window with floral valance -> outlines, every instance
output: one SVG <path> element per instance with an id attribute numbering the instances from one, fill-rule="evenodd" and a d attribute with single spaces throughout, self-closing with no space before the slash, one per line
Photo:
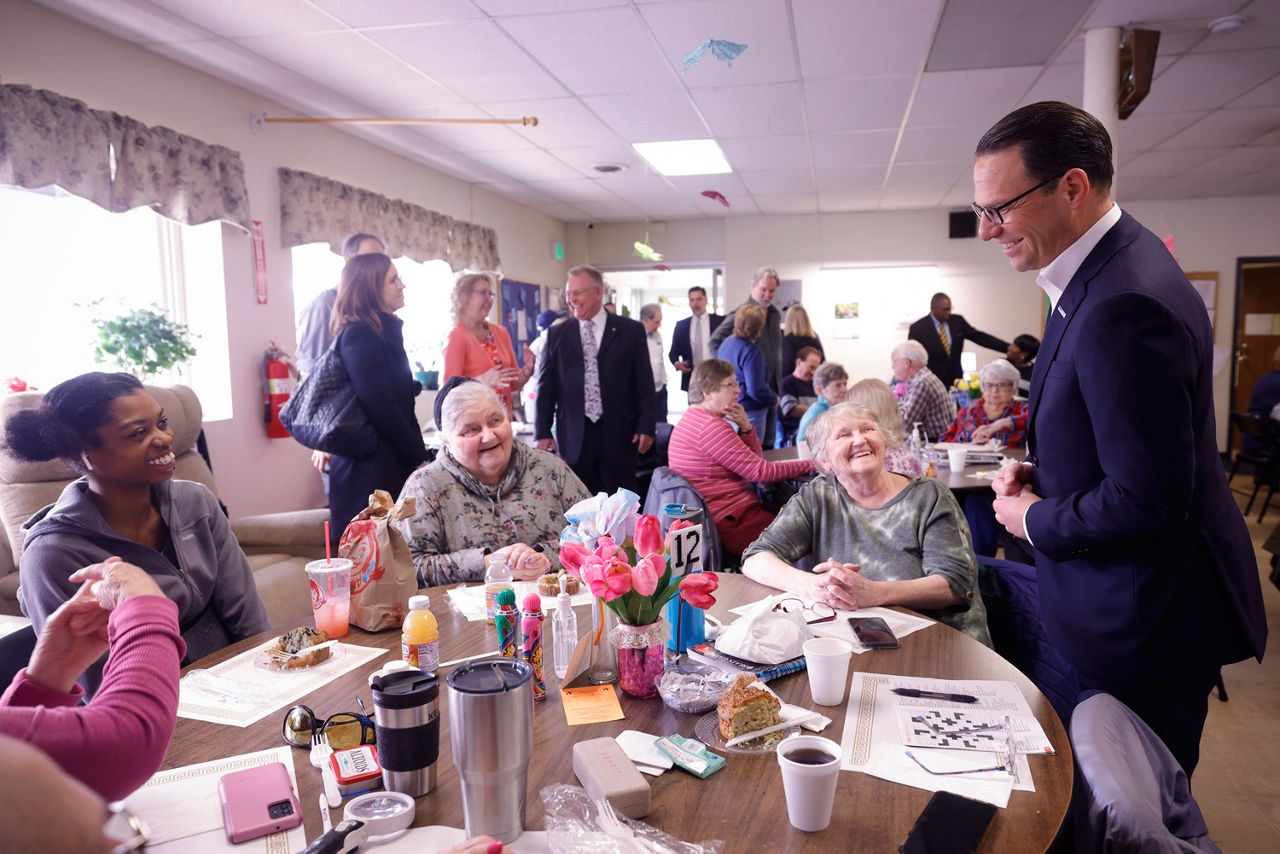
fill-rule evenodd
<path id="1" fill-rule="evenodd" d="M 0 84 L 0 183 L 32 189 L 55 185 L 116 213 L 146 205 L 176 222 L 194 226 L 219 219 L 248 230 L 250 221 L 248 195 L 240 153 L 161 127 L 150 127 L 130 117 L 113 112 L 92 109 L 80 101 L 25 85 Z"/>
<path id="2" fill-rule="evenodd" d="M 311 173 L 283 168 L 279 170 L 282 241 L 287 248 L 319 242 L 326 243 L 337 253 L 347 235 L 357 232 L 373 233 L 381 237 L 396 256 L 404 256 L 420 262 L 438 259 L 447 261 L 453 270 L 497 270 L 500 266 L 495 229 L 470 223 L 400 200 L 396 200 Z"/>

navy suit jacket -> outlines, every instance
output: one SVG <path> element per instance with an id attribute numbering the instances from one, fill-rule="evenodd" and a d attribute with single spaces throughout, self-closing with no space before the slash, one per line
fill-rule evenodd
<path id="1" fill-rule="evenodd" d="M 998 351 L 1004 356 L 1008 348 L 1008 342 L 974 328 L 961 315 L 952 314 L 947 323 L 950 335 L 950 356 L 944 349 L 931 315 L 919 319 L 909 327 L 909 339 L 919 341 L 925 348 L 928 355 L 928 367 L 949 390 L 956 379 L 962 377 L 961 356 L 965 340 L 971 340 L 980 345 Z"/>
<path id="2" fill-rule="evenodd" d="M 1028 510 L 1025 525 L 1035 547 L 1043 613 L 1050 640 L 1080 672 L 1085 687 L 1122 686 L 1132 690 L 1176 679 L 1183 668 L 1209 668 L 1263 653 L 1267 631 L 1257 564 L 1243 517 L 1226 484 L 1217 444 L 1213 398 L 1211 325 L 1203 304 L 1162 242 L 1127 213 L 1097 244 L 1065 289 L 1047 324 L 1031 380 L 1029 452 L 1038 459 L 1032 486 L 1043 499 Z"/>
<path id="3" fill-rule="evenodd" d="M 686 318 L 679 321 L 676 325 L 673 333 L 671 346 L 668 353 L 669 359 L 673 364 L 681 360 L 693 365 L 693 356 L 690 327 L 692 318 Z M 708 345 L 710 345 L 710 337 L 724 319 L 723 315 L 709 314 L 709 322 Z M 688 391 L 690 372 L 686 373 L 681 372 L 681 390 Z M 710 348 L 714 358 L 715 348 Z"/>
<path id="4" fill-rule="evenodd" d="M 654 385 L 645 330 L 642 323 L 606 312 L 605 329 L 597 357 L 607 448 L 612 458 L 624 460 L 635 455 L 637 447 L 630 442 L 634 434 L 653 436 L 655 431 L 655 404 Z M 584 384 L 584 361 L 579 320 L 572 318 L 549 329 L 547 343 L 539 363 L 539 379 L 536 403 L 536 439 L 551 438 L 552 423 L 556 425 L 556 443 L 559 455 L 571 465 L 577 462 L 582 446 L 585 417 Z"/>

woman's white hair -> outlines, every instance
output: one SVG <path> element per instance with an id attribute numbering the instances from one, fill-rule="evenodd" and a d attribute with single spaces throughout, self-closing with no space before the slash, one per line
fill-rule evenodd
<path id="1" fill-rule="evenodd" d="M 980 370 L 980 381 L 984 386 L 990 382 L 1004 380 L 1012 382 L 1015 392 L 1021 379 L 1021 372 L 1006 359 L 1000 358 L 991 361 Z"/>
<path id="2" fill-rule="evenodd" d="M 908 340 L 900 343 L 893 348 L 890 358 L 905 358 L 915 365 L 924 366 L 928 365 L 928 355 L 926 350 L 920 342 L 913 340 Z"/>
<path id="3" fill-rule="evenodd" d="M 459 420 L 465 411 L 479 404 L 485 404 L 495 407 L 506 414 L 504 405 L 490 386 L 480 382 L 467 382 L 459 385 L 449 392 L 441 406 L 441 432 L 444 437 L 452 436 Z"/>
<path id="4" fill-rule="evenodd" d="M 820 416 L 807 428 L 805 436 L 812 457 L 829 466 L 826 454 L 828 442 L 839 423 L 850 418 L 866 419 L 874 422 L 878 430 L 884 435 L 885 429 L 880 419 L 872 408 L 863 404 L 848 402 L 843 402 L 832 407 Z"/>

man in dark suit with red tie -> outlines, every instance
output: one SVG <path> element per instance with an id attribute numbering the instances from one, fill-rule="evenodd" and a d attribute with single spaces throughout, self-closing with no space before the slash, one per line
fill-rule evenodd
<path id="1" fill-rule="evenodd" d="M 1204 305 L 1161 240 L 1111 202 L 1112 148 L 1108 132 L 1094 116 L 1065 103 L 1043 102 L 1015 110 L 990 129 L 977 146 L 974 180 L 980 239 L 997 243 L 1016 271 L 1034 271 L 1052 306 L 1031 378 L 1028 463 L 1004 469 L 994 484 L 996 517 L 1009 531 L 1033 545 L 1046 635 L 1067 661 L 1078 669 L 1081 688 L 1107 691 L 1129 706 L 1158 734 L 1189 776 L 1196 765 L 1209 694 L 1222 665 L 1264 653 L 1267 630 L 1257 564 L 1241 512 L 1227 486 L 1218 450 L 1213 398 L 1213 334 Z"/>
<path id="2" fill-rule="evenodd" d="M 539 378 L 536 405 L 536 446 L 543 450 L 557 450 L 593 494 L 599 491 L 613 493 L 619 486 L 634 490 L 637 482 L 636 457 L 651 448 L 655 431 L 654 384 L 644 326 L 637 321 L 604 310 L 603 274 L 591 267 L 581 265 L 570 270 L 565 292 L 572 318 L 550 328 L 543 356 L 538 363 Z"/>
<path id="3" fill-rule="evenodd" d="M 943 383 L 949 390 L 955 381 L 962 376 L 961 355 L 966 340 L 1003 353 L 1008 349 L 1008 343 L 969 325 L 963 316 L 952 313 L 952 304 L 947 294 L 939 292 L 933 295 L 930 302 L 930 314 L 917 320 L 909 328 L 909 339 L 919 341 L 925 348 L 928 355 L 928 367 Z"/>
<path id="4" fill-rule="evenodd" d="M 692 316 L 678 321 L 673 332 L 671 347 L 668 354 L 669 359 L 681 374 L 681 389 L 687 392 L 691 372 L 698 363 L 706 359 L 715 357 L 716 351 L 711 345 L 711 337 L 725 317 L 707 312 L 708 301 L 706 291 L 702 286 L 694 286 L 688 290 L 688 300 Z"/>

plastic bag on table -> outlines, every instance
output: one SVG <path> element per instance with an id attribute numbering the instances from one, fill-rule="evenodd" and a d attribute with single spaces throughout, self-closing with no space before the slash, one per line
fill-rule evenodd
<path id="1" fill-rule="evenodd" d="M 544 805 L 548 849 L 559 854 L 612 854 L 618 850 L 618 840 L 606 834 L 596 820 L 597 806 L 582 787 L 556 784 L 542 788 L 540 794 Z M 721 840 L 685 842 L 643 822 L 627 818 L 619 813 L 618 821 L 632 829 L 636 837 L 644 840 L 645 846 L 660 854 L 721 854 L 725 843 Z"/>

